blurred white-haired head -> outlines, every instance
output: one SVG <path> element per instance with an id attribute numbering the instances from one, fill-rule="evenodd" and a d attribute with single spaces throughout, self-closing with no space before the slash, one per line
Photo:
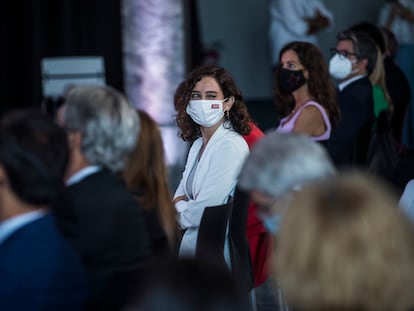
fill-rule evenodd
<path id="1" fill-rule="evenodd" d="M 308 183 L 319 180 L 332 175 L 336 172 L 335 168 L 329 156 L 321 144 L 313 141 L 308 137 L 303 134 L 270 132 L 255 144 L 246 160 L 239 176 L 238 184 L 241 189 L 249 191 L 256 190 L 274 199 L 277 199 L 292 191 L 298 190 Z"/>

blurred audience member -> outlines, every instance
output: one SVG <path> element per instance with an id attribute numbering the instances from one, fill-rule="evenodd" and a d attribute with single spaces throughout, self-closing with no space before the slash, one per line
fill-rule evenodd
<path id="1" fill-rule="evenodd" d="M 269 33 L 271 55 L 272 65 L 276 68 L 280 60 L 279 57 L 280 51 L 284 45 L 291 41 L 303 41 L 318 45 L 317 34 L 328 27 L 333 24 L 333 15 L 325 6 L 321 0 L 270 0 L 269 5 L 270 20 Z"/>
<path id="2" fill-rule="evenodd" d="M 261 219 L 258 217 L 257 212 L 258 207 L 256 203 L 250 200 L 248 211 L 246 233 L 249 245 L 251 261 L 252 263 L 254 278 L 254 286 L 257 287 L 264 283 L 268 277 L 267 260 L 268 255 L 271 251 L 272 242 L 271 241 L 271 235 L 265 228 Z M 251 131 L 249 135 L 243 136 L 248 144 L 250 151 L 260 139 L 264 137 L 264 133 L 252 122 L 250 122 Z"/>
<path id="3" fill-rule="evenodd" d="M 89 272 L 89 279 L 93 296 L 89 309 L 99 309 L 105 307 L 109 311 L 108 300 L 117 295 L 115 288 L 122 295 L 122 287 L 111 288 L 112 279 L 128 278 L 128 274 L 144 268 L 151 256 L 151 248 L 145 218 L 144 210 L 126 187 L 121 175 L 129 155 L 135 146 L 139 131 L 139 120 L 136 112 L 121 93 L 109 87 L 104 86 L 77 86 L 68 91 L 64 104 L 58 112 L 61 125 L 67 132 L 70 151 L 70 159 L 67 172 L 66 188 L 59 201 L 55 211 L 62 232 L 80 255 Z M 116 283 L 127 286 L 127 280 Z"/>
<path id="4" fill-rule="evenodd" d="M 414 61 L 412 56 L 414 53 L 414 2 L 411 0 L 394 0 L 385 2 L 380 11 L 379 18 L 379 25 L 388 29 L 394 34 L 399 44 L 398 47 L 395 58 L 397 63 L 403 71 L 408 79 L 411 91 L 414 89 Z M 403 139 L 403 143 L 410 147 L 414 147 L 414 128 L 413 124 L 414 112 L 414 108 L 413 97 L 411 97 L 411 101 L 408 107 L 406 122 L 404 126 Z"/>
<path id="5" fill-rule="evenodd" d="M 193 259 L 177 259 L 156 267 L 150 272 L 151 276 L 144 290 L 133 293 L 129 302 L 122 311 L 168 311 L 172 310 L 199 311 L 250 311 L 249 306 L 236 281 L 229 272 L 206 261 L 206 262 Z"/>
<path id="6" fill-rule="evenodd" d="M 172 196 L 169 189 L 167 168 L 163 142 L 160 130 L 157 124 L 148 113 L 142 110 L 137 111 L 140 121 L 140 131 L 138 137 L 136 146 L 128 161 L 123 173 L 128 190 L 134 194 L 145 211 L 148 228 L 153 252 L 160 258 L 175 250 L 177 242 L 178 226 L 176 219 L 176 211 L 172 202 Z"/>
<path id="7" fill-rule="evenodd" d="M 269 209 L 270 205 L 276 200 L 283 198 L 300 189 L 308 183 L 323 179 L 336 173 L 336 171 L 328 155 L 322 146 L 315 142 L 308 139 L 304 134 L 270 132 L 265 135 L 252 149 L 243 166 L 238 179 L 238 185 L 241 189 L 249 191 L 252 199 L 259 205 L 259 215 L 265 219 L 265 224 L 270 232 L 277 234 L 278 228 L 273 222 L 267 222 Z"/>
<path id="8" fill-rule="evenodd" d="M 361 22 L 351 26 L 348 30 L 364 32 L 369 35 L 377 45 L 377 58 L 375 66 L 369 77 L 373 87 L 374 113 L 376 118 L 373 129 L 373 135 L 368 152 L 367 161 L 367 168 L 377 176 L 383 178 L 396 184 L 394 176 L 397 171 L 403 149 L 401 143 L 401 131 L 410 91 L 408 84 L 404 75 L 400 68 L 390 59 L 386 55 L 386 48 L 385 41 L 380 29 L 374 24 L 367 22 Z M 389 85 L 392 89 L 394 98 L 392 98 L 389 89 Z M 408 97 L 404 98 L 407 94 L 408 90 Z"/>
<path id="9" fill-rule="evenodd" d="M 245 140 L 248 145 L 249 149 L 251 149 L 257 141 L 261 139 L 264 135 L 263 131 L 258 127 L 254 121 L 250 121 L 249 124 L 251 130 L 249 134 L 243 136 Z"/>
<path id="10" fill-rule="evenodd" d="M 391 128 L 396 142 L 401 143 L 402 128 L 404 121 L 407 108 L 411 97 L 409 84 L 405 75 L 401 69 L 394 61 L 394 57 L 397 45 L 395 37 L 390 31 L 385 28 L 381 29 L 374 24 L 369 22 L 361 22 L 351 26 L 349 30 L 356 31 L 366 32 L 376 43 L 380 51 L 380 57 L 377 56 L 376 66 L 370 76 L 370 79 L 373 85 L 374 91 L 375 116 L 378 117 L 381 109 L 390 109 L 391 114 Z M 388 103 L 392 103 L 391 107 Z"/>
<path id="11" fill-rule="evenodd" d="M 307 187 L 297 194 L 290 203 L 282 222 L 280 232 L 277 238 L 275 261 L 275 279 L 282 286 L 288 302 L 293 310 L 354 310 L 375 311 L 384 310 L 403 311 L 412 310 L 414 303 L 414 241 L 413 228 L 401 212 L 396 207 L 398 202 L 389 189 L 377 181 L 362 175 L 348 173 Z"/>
<path id="12" fill-rule="evenodd" d="M 305 134 L 317 141 L 325 141 L 329 139 L 331 134 L 331 128 L 338 123 L 340 114 L 335 95 L 335 88 L 329 74 L 325 59 L 319 49 L 315 45 L 305 42 L 292 42 L 281 48 L 279 65 L 276 72 L 278 77 L 276 88 L 276 103 L 279 107 L 283 117 L 277 130 L 280 132 L 296 132 Z"/>
<path id="13" fill-rule="evenodd" d="M 374 113 L 373 91 L 369 76 L 372 72 L 375 66 L 377 55 L 377 49 L 375 43 L 370 36 L 362 32 L 346 31 L 338 34 L 336 48 L 332 49 L 332 57 L 329 63 L 329 70 L 332 76 L 339 81 L 337 97 L 341 112 L 341 119 L 338 125 L 332 132 L 331 138 L 327 143 L 328 150 L 335 164 L 340 167 L 347 166 L 356 166 L 365 165 L 370 141 L 372 134 L 372 129 L 375 118 Z"/>
<path id="14" fill-rule="evenodd" d="M 390 109 L 388 110 L 393 111 L 392 101 L 388 92 L 385 79 L 386 75 L 384 63 L 385 54 L 385 42 L 382 34 L 378 27 L 374 24 L 367 22 L 361 22 L 351 26 L 347 31 L 362 32 L 368 35 L 375 43 L 377 47 L 377 53 L 376 62 L 374 67 L 369 77 L 370 80 L 373 86 L 374 104 L 374 113 L 377 118 L 379 114 L 382 110 Z"/>
<path id="15" fill-rule="evenodd" d="M 78 256 L 69 244 L 60 234 L 50 211 L 50 206 L 55 199 L 61 186 L 68 153 L 66 134 L 47 117 L 36 110 L 24 110 L 9 113 L 2 119 L 0 129 L 0 276 L 0 304 L 2 310 L 82 310 L 86 304 L 88 294 L 86 272 Z"/>
<path id="16" fill-rule="evenodd" d="M 249 151 L 248 146 L 242 135 L 250 134 L 249 117 L 241 92 L 228 72 L 223 68 L 212 66 L 204 66 L 194 69 L 178 87 L 175 96 L 174 102 L 177 113 L 176 120 L 182 139 L 192 143 L 188 156 L 182 178 L 174 195 L 174 203 L 177 210 L 179 223 L 183 231 L 183 235 L 180 245 L 180 256 L 194 256 L 200 222 L 206 207 L 225 204 L 234 193 L 240 169 Z M 224 251 L 224 258 L 228 261 L 228 243 Z"/>
<path id="17" fill-rule="evenodd" d="M 369 78 L 373 87 L 374 112 L 374 114 L 377 119 L 382 111 L 390 111 L 390 116 L 394 109 L 392 101 L 387 88 L 385 81 L 385 71 L 382 54 L 378 46 L 377 47 L 377 58 L 376 63 L 373 70 L 369 76 Z"/>
<path id="18" fill-rule="evenodd" d="M 395 56 L 398 46 L 398 42 L 396 39 L 394 34 L 388 29 L 383 27 L 380 30 L 383 34 L 385 46 L 384 59 L 384 64 L 386 75 L 385 77 L 387 88 L 393 102 L 394 109 L 391 121 L 393 133 L 394 137 L 398 143 L 402 144 L 402 138 L 403 128 L 411 98 L 411 89 L 407 77 L 395 61 Z"/>
<path id="19" fill-rule="evenodd" d="M 251 198 L 258 207 L 258 217 L 262 220 L 268 232 L 277 235 L 279 229 L 278 224 L 282 216 L 282 212 L 276 215 L 269 215 L 269 208 L 274 201 L 286 201 L 292 192 L 296 191 L 305 185 L 335 174 L 335 169 L 327 153 L 321 145 L 311 140 L 303 134 L 270 132 L 255 144 L 246 160 L 239 176 L 238 186 L 243 190 L 249 192 Z M 270 300 L 282 310 L 286 309 L 280 289 L 272 287 L 268 281 L 256 288 L 257 301 L 258 305 L 268 304 Z M 260 260 L 263 264 L 267 277 L 271 252 L 262 252 Z M 271 242 L 270 237 L 265 242 Z"/>

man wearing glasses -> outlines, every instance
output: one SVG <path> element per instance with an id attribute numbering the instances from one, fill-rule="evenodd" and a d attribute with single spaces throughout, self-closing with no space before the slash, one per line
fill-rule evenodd
<path id="1" fill-rule="evenodd" d="M 349 31 L 338 33 L 336 48 L 331 49 L 332 55 L 329 64 L 330 75 L 338 81 L 337 98 L 341 112 L 341 119 L 338 125 L 332 132 L 331 139 L 327 143 L 327 148 L 334 162 L 338 167 L 351 166 L 360 166 L 365 163 L 374 119 L 374 107 L 372 86 L 368 77 L 375 66 L 377 53 L 376 45 L 372 39 L 364 33 Z"/>

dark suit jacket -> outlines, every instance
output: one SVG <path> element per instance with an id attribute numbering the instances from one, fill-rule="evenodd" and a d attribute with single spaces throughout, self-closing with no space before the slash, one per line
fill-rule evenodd
<path id="1" fill-rule="evenodd" d="M 83 262 L 88 270 L 92 288 L 92 294 L 97 298 L 105 296 L 104 292 L 110 287 L 111 280 L 119 275 L 127 275 L 129 271 L 136 271 L 145 267 L 151 256 L 150 242 L 145 222 L 144 212 L 135 199 L 127 190 L 121 177 L 107 170 L 103 170 L 87 177 L 78 183 L 68 186 L 60 199 L 55 212 L 61 229 L 65 237 L 69 240 L 80 255 Z"/>
<path id="2" fill-rule="evenodd" d="M 0 309 L 4 311 L 20 310 L 45 311 L 66 310 L 70 311 L 82 310 L 87 298 L 87 284 L 86 273 L 79 258 L 69 244 L 59 233 L 52 216 L 47 215 L 20 228 L 0 244 Z"/>
<path id="3" fill-rule="evenodd" d="M 339 167 L 353 165 L 363 165 L 365 160 L 369 145 L 373 123 L 375 118 L 374 113 L 373 90 L 368 77 L 364 77 L 353 82 L 337 93 L 337 100 L 339 104 L 341 112 L 341 118 L 337 127 L 333 129 L 330 140 L 326 144 L 327 149 L 335 164 Z"/>

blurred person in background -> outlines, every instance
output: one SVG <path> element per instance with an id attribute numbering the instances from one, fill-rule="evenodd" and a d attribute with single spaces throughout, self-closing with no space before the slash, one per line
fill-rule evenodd
<path id="1" fill-rule="evenodd" d="M 296 41 L 287 44 L 282 49 L 280 53 L 280 61 L 276 71 L 277 81 L 275 92 L 276 97 L 275 102 L 281 112 L 282 118 L 277 129 L 278 132 L 295 132 L 305 134 L 315 141 L 325 141 L 329 139 L 331 134 L 331 130 L 339 121 L 340 113 L 336 98 L 335 87 L 329 75 L 328 68 L 325 60 L 318 47 L 310 43 Z"/>
<path id="2" fill-rule="evenodd" d="M 385 2 L 380 11 L 378 23 L 380 27 L 384 27 L 392 32 L 395 36 L 398 42 L 398 48 L 395 56 L 395 60 L 405 74 L 409 82 L 411 93 L 414 88 L 414 61 L 412 56 L 414 53 L 414 1 L 410 0 L 390 0 Z M 407 145 L 412 149 L 414 145 L 414 128 L 413 124 L 414 112 L 413 96 L 411 99 L 407 112 L 407 118 L 404 126 L 403 135 L 403 143 Z"/>
<path id="3" fill-rule="evenodd" d="M 190 258 L 178 258 L 163 262 L 153 266 L 150 272 L 152 276 L 148 281 L 144 289 L 132 292 L 129 300 L 121 310 L 124 311 L 168 311 L 172 310 L 199 311 L 251 311 L 240 286 L 229 271 L 221 266 L 217 266 L 207 261 Z"/>
<path id="4" fill-rule="evenodd" d="M 329 62 L 329 71 L 332 77 L 338 80 L 337 99 L 341 113 L 341 118 L 336 128 L 333 129 L 331 139 L 327 142 L 326 146 L 329 153 L 337 167 L 356 167 L 366 165 L 369 144 L 372 137 L 372 129 L 375 121 L 374 110 L 373 91 L 369 76 L 375 67 L 377 55 L 377 48 L 375 43 L 368 34 L 358 31 L 346 30 L 346 31 L 338 33 L 336 47 L 331 49 L 332 56 Z"/>
<path id="5" fill-rule="evenodd" d="M 134 194 L 145 212 L 153 253 L 160 259 L 176 250 L 178 239 L 178 226 L 176 218 L 176 211 L 172 202 L 172 195 L 169 188 L 167 168 L 163 142 L 160 130 L 157 124 L 148 113 L 142 110 L 137 111 L 140 121 L 140 129 L 136 146 L 129 159 L 123 173 L 126 184 L 129 191 Z"/>
<path id="6" fill-rule="evenodd" d="M 334 166 L 323 147 L 303 134 L 293 133 L 287 133 L 269 132 L 255 144 L 245 162 L 238 179 L 238 187 L 250 194 L 250 199 L 257 205 L 257 216 L 263 223 L 269 234 L 277 236 L 279 229 L 279 224 L 283 216 L 283 209 L 276 214 L 270 214 L 270 207 L 275 200 L 283 202 L 289 200 L 290 196 L 307 184 L 323 179 L 336 173 Z M 285 311 L 287 307 L 280 287 L 272 285 L 266 277 L 265 282 L 255 289 L 258 308 L 277 308 Z M 272 256 L 272 246 L 267 247 L 268 252 L 261 254 L 267 278 Z M 267 242 L 272 243 L 270 237 Z"/>
<path id="7" fill-rule="evenodd" d="M 275 70 L 279 63 L 279 55 L 283 46 L 292 41 L 303 41 L 318 45 L 318 41 L 317 34 L 321 31 L 327 29 L 333 25 L 333 14 L 329 11 L 321 0 L 269 0 L 269 39 L 272 65 Z"/>

